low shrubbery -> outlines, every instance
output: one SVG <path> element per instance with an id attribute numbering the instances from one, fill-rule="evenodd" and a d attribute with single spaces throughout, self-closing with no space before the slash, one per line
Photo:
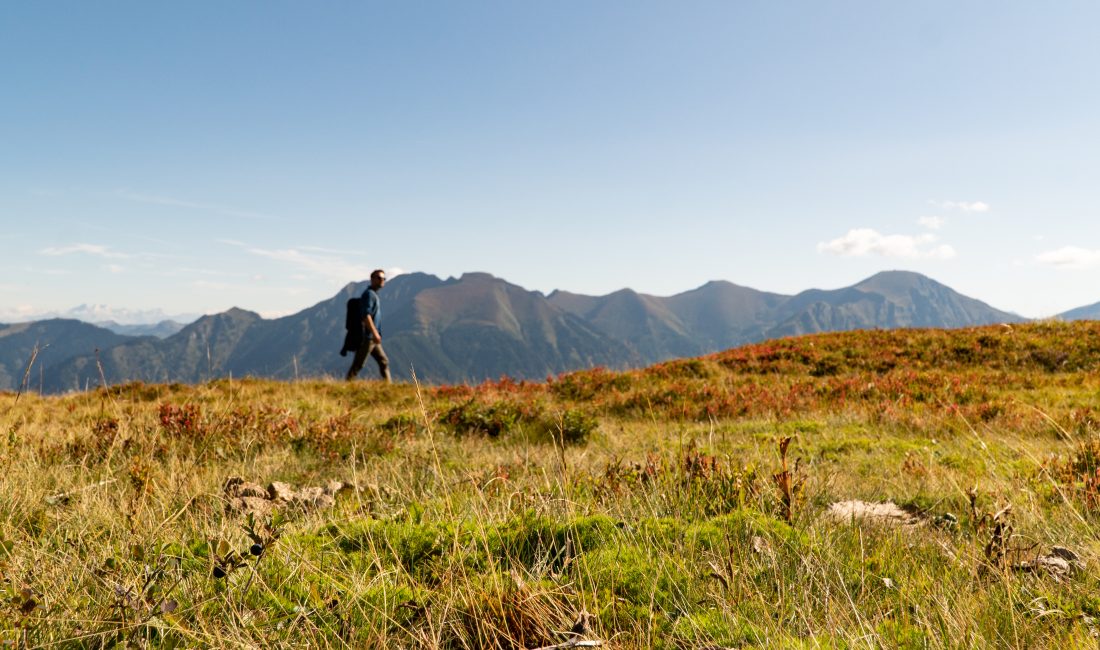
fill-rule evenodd
<path id="1" fill-rule="evenodd" d="M 439 421 L 457 435 L 482 435 L 495 438 L 523 433 L 535 439 L 548 441 L 552 440 L 565 444 L 584 444 L 598 428 L 598 422 L 594 417 L 579 409 L 550 410 L 539 404 L 523 404 L 502 400 L 486 404 L 473 399 L 469 399 L 446 409 L 439 417 Z"/>
<path id="2" fill-rule="evenodd" d="M 1100 631 L 1094 532 L 1100 501 L 1100 459 L 1096 324 L 1043 324 L 956 331 L 912 330 L 861 332 L 786 339 L 623 373 L 595 369 L 537 382 L 500 381 L 436 388 L 368 383 L 219 381 L 196 387 L 135 384 L 55 397 L 0 395 L 0 643 L 13 647 L 542 647 L 588 638 L 616 647 L 1091 647 Z M 887 521 L 835 515 L 837 500 L 902 513 Z M 268 495 L 288 484 L 302 485 L 298 499 Z M 344 488 L 321 493 L 330 480 Z"/>

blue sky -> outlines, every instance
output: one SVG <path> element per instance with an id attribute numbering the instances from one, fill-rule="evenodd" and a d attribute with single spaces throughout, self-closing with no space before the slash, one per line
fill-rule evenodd
<path id="1" fill-rule="evenodd" d="M 666 296 L 718 279 L 779 293 L 847 286 L 883 269 L 915 270 L 999 308 L 1038 318 L 1100 300 L 1100 42 L 1094 36 L 1100 8 L 1096 2 L 681 2 L 548 0 L 544 2 L 23 2 L 0 6 L 0 322 L 59 312 L 84 304 L 181 314 L 215 313 L 236 305 L 272 317 L 309 307 L 378 267 L 448 276 L 484 270 L 528 288 L 602 294 L 624 287 Z"/>

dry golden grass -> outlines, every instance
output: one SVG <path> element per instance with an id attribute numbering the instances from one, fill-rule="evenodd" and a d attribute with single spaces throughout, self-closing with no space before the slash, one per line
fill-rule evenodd
<path id="1" fill-rule="evenodd" d="M 0 395 L 0 640 L 11 647 L 539 647 L 596 638 L 609 647 L 1095 647 L 1100 609 L 1096 571 L 1100 452 L 1096 373 L 1079 339 L 1095 334 L 1086 326 L 1041 325 L 1031 328 L 852 334 L 787 340 L 629 373 L 585 372 L 535 384 L 504 381 L 469 387 L 222 380 L 195 387 L 135 384 L 64 396 Z M 318 487 L 333 479 L 355 484 L 330 508 L 313 510 L 284 504 L 275 516 L 228 512 L 223 486 L 229 477 Z M 919 522 L 903 525 L 828 517 L 830 503 L 853 499 L 900 504 Z M 1079 555 L 1082 566 L 1063 573 L 1033 564 L 1059 545 Z"/>

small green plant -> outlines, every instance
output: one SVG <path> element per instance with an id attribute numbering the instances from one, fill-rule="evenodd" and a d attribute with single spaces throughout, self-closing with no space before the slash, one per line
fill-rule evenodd
<path id="1" fill-rule="evenodd" d="M 286 521 L 280 513 L 273 513 L 260 519 L 253 512 L 249 512 L 242 527 L 251 544 L 245 552 L 239 552 L 224 540 L 220 540 L 214 548 L 212 576 L 217 579 L 227 578 L 233 572 L 247 565 L 249 561 L 258 562 L 268 550 L 282 535 Z"/>
<path id="2" fill-rule="evenodd" d="M 160 545 L 149 548 L 145 545 L 136 543 L 129 546 L 125 553 L 109 555 L 94 572 L 100 586 L 106 593 L 101 602 L 105 610 L 98 635 L 111 644 L 120 645 L 180 641 L 175 635 L 162 628 L 159 621 L 171 616 L 181 607 L 176 594 L 186 574 L 179 557 L 168 547 Z"/>
<path id="3" fill-rule="evenodd" d="M 418 432 L 420 428 L 420 419 L 410 413 L 400 413 L 389 418 L 380 424 L 379 427 L 385 433 L 395 436 L 409 436 Z"/>
<path id="4" fill-rule="evenodd" d="M 599 425 L 595 417 L 579 409 L 568 409 L 562 413 L 556 425 L 558 437 L 562 443 L 576 445 L 585 444 L 598 429 Z"/>
<path id="5" fill-rule="evenodd" d="M 453 406 L 440 417 L 441 421 L 452 429 L 456 435 L 468 435 L 475 434 L 486 435 L 490 437 L 499 437 L 512 431 L 519 421 L 520 415 L 515 406 L 507 402 L 498 402 L 486 405 L 472 399 Z"/>
<path id="6" fill-rule="evenodd" d="M 1053 459 L 1042 469 L 1068 488 L 1068 492 L 1091 513 L 1100 512 L 1100 436 L 1092 435 L 1077 442 L 1069 458 L 1062 460 L 1058 458 Z"/>
<path id="7" fill-rule="evenodd" d="M 28 634 L 37 627 L 36 621 L 32 618 L 40 608 L 41 596 L 29 585 L 18 586 L 19 582 L 6 572 L 6 563 L 0 562 L 0 645 L 16 647 L 26 647 Z M 14 546 L 12 543 L 0 538 L 0 557 L 9 553 Z"/>
<path id="8" fill-rule="evenodd" d="M 285 520 L 281 514 L 274 513 L 258 521 L 254 512 L 249 512 L 242 527 L 252 544 L 249 549 L 249 554 L 257 558 L 261 557 L 269 547 L 275 543 L 282 535 L 285 524 Z"/>

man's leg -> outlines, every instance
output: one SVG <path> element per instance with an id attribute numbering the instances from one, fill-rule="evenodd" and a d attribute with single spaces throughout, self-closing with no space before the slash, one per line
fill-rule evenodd
<path id="1" fill-rule="evenodd" d="M 378 364 L 381 378 L 388 383 L 392 381 L 389 368 L 389 363 L 388 358 L 380 343 L 372 344 L 371 354 Z"/>
<path id="2" fill-rule="evenodd" d="M 354 356 L 352 364 L 347 373 L 346 378 L 349 382 L 357 376 L 364 364 L 372 342 L 364 338 L 364 340 L 356 351 Z"/>

